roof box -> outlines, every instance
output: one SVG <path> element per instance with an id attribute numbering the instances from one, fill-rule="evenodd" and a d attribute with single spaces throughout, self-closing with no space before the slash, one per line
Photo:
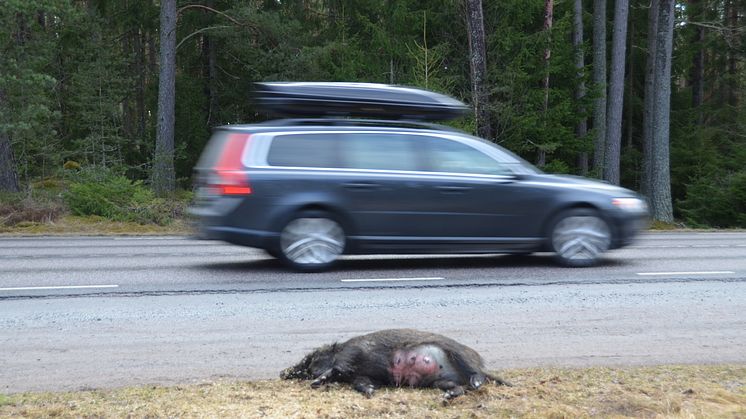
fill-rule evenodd
<path id="1" fill-rule="evenodd" d="M 448 96 L 420 89 L 381 84 L 366 83 L 292 82 L 264 82 L 255 84 L 254 96 L 261 109 L 269 113 L 287 117 L 336 117 L 340 116 L 413 120 L 444 120 L 457 118 L 465 114 L 469 109 L 465 104 Z"/>

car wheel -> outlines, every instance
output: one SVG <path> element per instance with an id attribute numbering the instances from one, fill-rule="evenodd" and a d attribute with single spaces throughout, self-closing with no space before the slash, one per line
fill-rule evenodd
<path id="1" fill-rule="evenodd" d="M 562 265 L 572 267 L 584 267 L 596 265 L 599 261 L 602 254 L 609 249 L 611 241 L 611 233 L 608 223 L 601 217 L 597 211 L 590 209 L 573 209 L 562 213 L 554 219 L 549 236 L 550 243 L 556 259 Z"/>
<path id="2" fill-rule="evenodd" d="M 294 269 L 306 272 L 319 271 L 329 268 L 344 251 L 346 242 L 344 230 L 338 221 L 330 214 L 322 212 L 304 212 L 299 214 L 286 224 L 280 233 L 279 246 L 279 256 L 281 260 Z"/>

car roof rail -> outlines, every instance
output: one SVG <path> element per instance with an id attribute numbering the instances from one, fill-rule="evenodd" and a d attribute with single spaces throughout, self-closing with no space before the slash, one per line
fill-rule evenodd
<path id="1" fill-rule="evenodd" d="M 458 129 L 448 126 L 434 123 L 409 120 L 393 120 L 371 119 L 339 118 L 289 118 L 285 119 L 278 119 L 264 122 L 263 124 L 275 126 L 311 125 L 328 126 L 356 126 L 393 127 L 453 131 L 459 131 Z"/>

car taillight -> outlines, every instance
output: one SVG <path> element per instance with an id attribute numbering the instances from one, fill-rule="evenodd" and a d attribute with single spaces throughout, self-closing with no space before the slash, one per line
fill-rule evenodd
<path id="1" fill-rule="evenodd" d="M 244 167 L 241 159 L 245 149 L 249 146 L 250 139 L 250 135 L 244 134 L 229 134 L 227 138 L 219 160 L 213 169 L 213 176 L 209 186 L 214 189 L 221 195 L 247 195 L 252 193 Z"/>

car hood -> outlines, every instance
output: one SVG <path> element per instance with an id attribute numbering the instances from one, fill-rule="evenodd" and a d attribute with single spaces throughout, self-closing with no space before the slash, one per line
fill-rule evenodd
<path id="1" fill-rule="evenodd" d="M 607 183 L 578 176 L 566 175 L 554 175 L 543 174 L 539 175 L 530 175 L 525 178 L 526 183 L 533 184 L 560 187 L 581 190 L 591 190 L 607 194 L 611 196 L 616 196 L 620 197 L 629 196 L 637 196 L 637 194 L 631 190 Z"/>

